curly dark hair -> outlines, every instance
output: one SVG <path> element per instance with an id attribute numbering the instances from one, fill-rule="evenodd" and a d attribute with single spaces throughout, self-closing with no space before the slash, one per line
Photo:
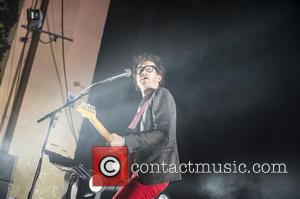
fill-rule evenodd
<path id="1" fill-rule="evenodd" d="M 158 74 L 162 77 L 162 79 L 160 83 L 160 86 L 164 85 L 165 81 L 165 77 L 164 79 L 165 74 L 165 70 L 163 66 L 163 64 L 160 57 L 156 55 L 144 53 L 133 57 L 133 60 L 134 64 L 132 70 L 135 81 L 136 83 L 137 67 L 145 61 L 150 61 L 154 62 L 156 67 L 155 69 Z"/>

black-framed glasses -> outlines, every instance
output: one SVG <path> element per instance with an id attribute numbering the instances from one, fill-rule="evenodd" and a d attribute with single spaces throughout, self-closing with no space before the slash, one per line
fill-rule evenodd
<path id="1" fill-rule="evenodd" d="M 154 65 L 145 65 L 147 66 L 139 67 L 137 69 L 137 74 L 141 74 L 144 70 L 149 73 L 153 72 L 155 68 L 156 71 L 157 67 Z"/>

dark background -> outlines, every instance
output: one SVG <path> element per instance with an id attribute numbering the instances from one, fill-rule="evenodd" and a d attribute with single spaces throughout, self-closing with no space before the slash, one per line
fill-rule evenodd
<path id="1" fill-rule="evenodd" d="M 19 5 L 21 0 L 1 0 L 0 3 L 0 12 L 1 10 L 0 19 L 0 84 L 1 86 L 2 78 L 3 76 L 6 63 L 5 59 L 5 54 L 9 49 L 12 41 L 9 40 L 9 34 L 13 34 L 13 30 L 11 30 L 14 25 L 17 21 L 19 16 L 18 9 L 19 11 Z"/>
<path id="2" fill-rule="evenodd" d="M 98 81 L 132 67 L 132 56 L 145 52 L 161 55 L 166 71 L 166 86 L 174 96 L 177 104 L 177 138 L 181 162 L 208 162 L 244 162 L 250 164 L 256 162 L 275 162 L 287 164 L 288 174 L 224 175 L 206 175 L 202 174 L 184 175 L 183 181 L 171 185 L 167 191 L 171 198 L 249 198 L 253 199 L 266 198 L 274 198 L 295 199 L 300 197 L 297 189 L 300 182 L 299 177 L 298 148 L 300 127 L 299 116 L 300 104 L 299 66 L 300 5 L 298 1 L 208 1 L 176 0 L 170 1 L 148 0 L 134 0 L 130 1 L 112 0 L 106 24 L 93 81 Z M 93 89 L 89 101 L 97 107 L 97 116 L 110 130 L 126 136 L 126 128 L 133 117 L 142 96 L 135 90 L 131 79 L 124 79 Z M 90 146 L 105 144 L 90 123 L 85 122 L 82 128 L 75 157 L 90 166 Z"/>

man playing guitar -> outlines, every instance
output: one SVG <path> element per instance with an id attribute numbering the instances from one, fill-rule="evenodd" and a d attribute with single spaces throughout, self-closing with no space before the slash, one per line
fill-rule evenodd
<path id="1" fill-rule="evenodd" d="M 167 166 L 172 164 L 178 167 L 180 163 L 178 153 L 176 137 L 176 105 L 173 97 L 167 89 L 162 86 L 164 78 L 164 71 L 159 57 L 154 55 L 148 55 L 144 54 L 134 58 L 135 64 L 133 70 L 133 75 L 138 89 L 141 93 L 143 98 L 136 114 L 128 129 L 131 132 L 129 136 L 121 136 L 115 133 L 110 134 L 101 124 L 95 124 L 98 130 L 104 132 L 105 139 L 109 141 L 109 146 L 127 146 L 131 162 L 139 165 L 144 164 L 156 164 L 161 167 L 163 162 Z M 138 172 L 132 174 L 127 184 L 120 189 L 112 199 L 151 199 L 156 197 L 168 187 L 169 183 L 181 180 L 181 176 L 180 172 L 172 173 L 168 172 L 146 173 Z M 162 172 L 163 168 L 159 168 Z"/>

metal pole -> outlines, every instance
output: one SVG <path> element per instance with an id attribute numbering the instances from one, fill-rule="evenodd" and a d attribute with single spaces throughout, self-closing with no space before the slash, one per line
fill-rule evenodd
<path id="1" fill-rule="evenodd" d="M 16 125 L 23 99 L 26 89 L 29 78 L 36 53 L 39 42 L 41 32 L 33 32 L 32 38 L 25 63 L 21 77 L 21 78 L 18 90 L 17 89 L 17 94 L 14 100 L 13 104 L 12 111 L 9 118 L 8 125 L 5 132 L 4 137 L 3 137 L 0 150 L 4 152 L 8 153 Z M 44 21 L 46 14 L 49 2 L 49 0 L 43 0 L 41 4 L 41 8 L 40 8 L 43 14 L 44 18 L 42 22 L 42 26 L 43 28 Z"/>

